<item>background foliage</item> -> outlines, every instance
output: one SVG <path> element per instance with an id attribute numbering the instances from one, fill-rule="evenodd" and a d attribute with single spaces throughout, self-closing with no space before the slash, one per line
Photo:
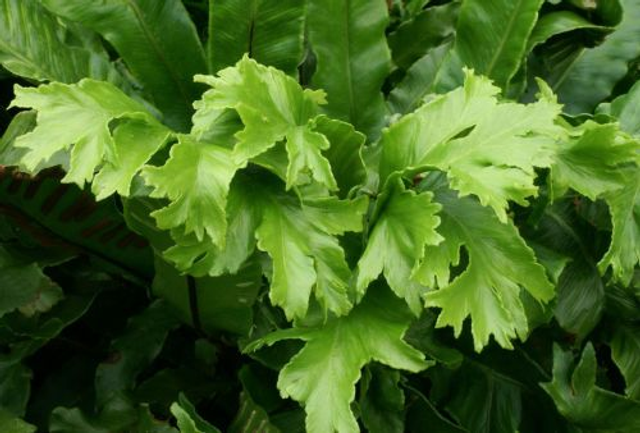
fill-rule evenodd
<path id="1" fill-rule="evenodd" d="M 640 21 L 640 0 L 164 0 L 0 0 L 0 99 L 0 211 L 0 430 L 4 432 L 370 432 L 640 432 Z"/>

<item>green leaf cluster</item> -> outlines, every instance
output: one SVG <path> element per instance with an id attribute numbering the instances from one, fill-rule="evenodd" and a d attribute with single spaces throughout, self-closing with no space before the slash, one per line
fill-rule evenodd
<path id="1" fill-rule="evenodd" d="M 640 4 L 636 1 L 519 0 L 349 0 L 218 0 L 116 1 L 0 0 L 0 84 L 13 91 L 0 125 L 0 431 L 209 433 L 221 431 L 310 432 L 404 431 L 481 432 L 634 432 L 640 418 L 640 270 Z"/>

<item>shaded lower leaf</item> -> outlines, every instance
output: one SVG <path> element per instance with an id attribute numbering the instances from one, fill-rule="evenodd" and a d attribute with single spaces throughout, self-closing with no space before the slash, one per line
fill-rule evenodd
<path id="1" fill-rule="evenodd" d="M 22 420 L 11 413 L 5 410 L 4 408 L 0 408 L 0 430 L 4 433 L 36 433 L 36 427 Z"/>
<path id="2" fill-rule="evenodd" d="M 624 376 L 626 384 L 626 395 L 630 398 L 640 401 L 640 327 L 636 325 L 620 325 L 615 329 L 611 342 L 612 358 Z"/>
<path id="3" fill-rule="evenodd" d="M 636 24 L 640 18 L 640 3 L 636 0 L 620 0 L 624 11 L 622 21 L 613 33 L 600 45 L 594 48 L 581 48 L 570 62 L 565 64 L 562 73 L 548 83 L 557 93 L 561 102 L 565 104 L 565 110 L 571 113 L 590 112 L 613 91 L 615 84 L 627 74 L 629 62 L 640 55 L 640 46 L 637 42 L 640 37 L 640 27 Z M 606 69 L 600 66 L 607 64 Z"/>
<path id="4" fill-rule="evenodd" d="M 604 389 L 596 385 L 596 371 L 597 367 L 595 351 L 591 343 L 588 342 L 577 365 L 573 367 L 573 356 L 571 352 L 566 352 L 554 345 L 553 381 L 540 385 L 553 399 L 560 413 L 581 428 L 598 431 L 611 431 L 621 433 L 634 433 L 640 429 L 640 402 Z"/>
<path id="5" fill-rule="evenodd" d="M 104 362 L 98 367 L 96 374 L 96 396 L 98 408 L 104 406 L 113 398 L 134 388 L 137 376 L 151 363 L 160 352 L 169 331 L 177 327 L 178 323 L 168 306 L 162 301 L 157 301 L 140 314 L 131 318 L 123 335 L 113 340 L 111 359 Z"/>
<path id="6" fill-rule="evenodd" d="M 171 406 L 171 412 L 177 420 L 178 427 L 181 433 L 221 433 L 218 429 L 205 420 L 197 413 L 195 408 L 191 402 L 187 399 L 185 395 L 181 394 L 179 397 L 178 402 L 173 403 Z"/>
<path id="7" fill-rule="evenodd" d="M 231 433 L 258 432 L 271 433 L 280 433 L 280 430 L 271 423 L 268 415 L 265 410 L 256 404 L 246 390 L 240 392 L 240 408 L 229 428 L 227 431 Z"/>
<path id="8" fill-rule="evenodd" d="M 401 433 L 405 431 L 404 415 L 405 403 L 404 391 L 400 386 L 401 375 L 399 371 L 389 369 L 376 364 L 373 364 L 365 368 L 360 388 L 361 396 L 359 400 L 362 422 L 370 433 Z"/>

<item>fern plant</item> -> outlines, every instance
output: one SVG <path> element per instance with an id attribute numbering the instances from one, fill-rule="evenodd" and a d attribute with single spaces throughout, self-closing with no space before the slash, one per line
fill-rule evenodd
<path id="1" fill-rule="evenodd" d="M 29 433 L 38 427 L 52 431 L 214 432 L 223 431 L 395 432 L 636 431 L 640 428 L 640 294 L 636 274 L 640 260 L 640 88 L 638 78 L 640 4 L 637 0 L 587 1 L 498 0 L 428 1 L 251 0 L 165 1 L 0 0 L 0 60 L 13 87 L 12 116 L 1 143 L 3 238 L 2 343 L 7 350 L 0 376 L 0 425 Z M 79 326 L 96 323 L 112 301 L 132 304 L 116 324 L 94 331 L 102 342 L 88 344 L 91 354 L 78 356 L 63 351 L 59 372 L 37 366 L 58 341 L 76 340 Z M 86 381 L 84 403 L 54 396 L 65 379 Z M 105 288 L 118 280 L 129 289 L 111 297 Z M 18 388 L 20 400 L 6 394 Z"/>

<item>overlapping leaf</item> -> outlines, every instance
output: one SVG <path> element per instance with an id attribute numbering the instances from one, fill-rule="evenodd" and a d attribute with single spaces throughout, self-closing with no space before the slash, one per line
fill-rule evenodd
<path id="1" fill-rule="evenodd" d="M 358 264 L 357 290 L 363 294 L 370 282 L 383 273 L 389 285 L 398 296 L 405 299 L 413 312 L 417 314 L 422 310 L 422 297 L 426 289 L 418 283 L 411 280 L 411 275 L 421 262 L 426 245 L 438 245 L 443 239 L 435 230 L 441 220 L 435 215 L 441 207 L 432 201 L 433 196 L 429 191 L 418 194 L 405 188 L 400 178 L 392 178 L 385 190 L 378 199 L 376 220 L 370 234 L 366 249 Z"/>
<path id="2" fill-rule="evenodd" d="M 182 132 L 188 130 L 192 101 L 197 98 L 201 90 L 193 81 L 193 75 L 207 71 L 204 53 L 194 25 L 181 1 L 177 0 L 166 0 L 162 2 L 150 0 L 109 1 L 88 3 L 83 0 L 41 0 L 42 4 L 54 13 L 97 32 L 107 40 L 124 60 L 133 75 L 138 79 L 153 102 L 164 113 L 164 120 L 173 128 Z"/>
<path id="3" fill-rule="evenodd" d="M 209 236 L 214 244 L 224 247 L 227 229 L 225 212 L 230 183 L 240 166 L 234 161 L 231 150 L 213 144 L 199 142 L 188 136 L 180 136 L 178 143 L 171 148 L 171 155 L 163 167 L 145 167 L 142 173 L 147 183 L 155 188 L 151 195 L 153 197 L 166 197 L 171 201 L 169 205 L 153 213 L 159 228 L 166 229 L 184 227 L 184 234 L 194 233 L 201 242 L 205 235 Z"/>
<path id="4" fill-rule="evenodd" d="M 529 331 L 523 303 L 521 299 L 521 291 L 525 290 L 538 302 L 547 302 L 554 297 L 554 287 L 547 279 L 544 268 L 537 263 L 533 252 L 525 243 L 512 223 L 501 223 L 491 210 L 482 206 L 472 197 L 458 197 L 456 193 L 440 185 L 436 190 L 436 202 L 442 204 L 441 223 L 437 231 L 447 240 L 438 246 L 427 246 L 422 266 L 416 271 L 415 279 L 428 286 L 438 285 L 439 289 L 426 294 L 426 306 L 442 308 L 437 323 L 438 327 L 453 326 L 456 335 L 460 334 L 466 317 L 470 317 L 475 349 L 479 351 L 488 344 L 491 334 L 502 347 L 512 348 L 511 339 L 518 337 L 524 339 Z M 461 247 L 464 247 L 468 257 L 468 262 L 463 272 L 451 281 L 451 267 L 461 264 Z"/>
<path id="5" fill-rule="evenodd" d="M 210 67 L 210 71 L 214 73 L 226 67 L 234 65 L 246 53 L 262 64 L 275 67 L 295 77 L 303 52 L 305 3 L 297 0 L 210 0 L 209 19 L 209 38 L 207 46 Z"/>
<path id="6" fill-rule="evenodd" d="M 381 286 L 370 290 L 361 303 L 352 310 L 348 316 L 331 320 L 323 326 L 315 328 L 296 328 L 274 332 L 249 345 L 244 351 L 253 351 L 264 345 L 270 345 L 285 339 L 303 339 L 307 344 L 280 372 L 278 386 L 283 396 L 292 398 L 302 403 L 307 414 L 306 426 L 309 433 L 350 432 L 359 431 L 357 422 L 349 406 L 355 396 L 355 385 L 360 377 L 362 367 L 373 360 L 394 368 L 417 372 L 428 367 L 430 363 L 424 360 L 424 355 L 403 341 L 403 336 L 409 326 L 412 316 L 398 299 L 389 291 Z"/>
<path id="7" fill-rule="evenodd" d="M 270 298 L 274 304 L 282 307 L 289 318 L 304 317 L 312 290 L 325 311 L 330 310 L 340 315 L 346 314 L 351 307 L 349 292 L 351 273 L 345 259 L 344 252 L 335 235 L 340 235 L 348 231 L 358 231 L 362 229 L 363 216 L 367 208 L 367 201 L 364 197 L 351 201 L 341 201 L 335 198 L 318 199 L 300 204 L 298 199 L 275 191 L 270 191 L 262 204 L 263 208 L 262 221 L 256 232 L 259 248 L 267 252 L 273 260 L 273 274 L 271 283 Z"/>
<path id="8" fill-rule="evenodd" d="M 15 87 L 16 97 L 11 105 L 38 110 L 37 125 L 34 130 L 16 139 L 15 147 L 28 149 L 19 163 L 31 172 L 44 168 L 61 164 L 68 170 L 63 182 L 75 183 L 81 186 L 93 180 L 95 171 L 100 169 L 93 187 L 100 199 L 116 192 L 128 196 L 131 180 L 141 167 L 169 138 L 170 132 L 152 117 L 141 103 L 133 100 L 109 83 L 87 79 L 72 85 L 54 83 L 34 88 Z M 113 121 L 120 122 L 112 133 L 111 126 Z"/>
<path id="9" fill-rule="evenodd" d="M 285 140 L 288 158 L 287 181 L 288 188 L 298 184 L 303 173 L 308 173 L 318 182 L 333 190 L 338 188 L 329 163 L 321 152 L 330 146 L 328 138 L 312 129 L 312 120 L 318 113 L 318 104 L 324 103 L 324 93 L 320 91 L 303 90 L 297 82 L 280 71 L 260 65 L 246 56 L 234 67 L 221 70 L 218 77 L 196 76 L 197 80 L 210 85 L 214 88 L 206 92 L 196 106 L 198 110 L 222 110 L 230 108 L 236 110 L 246 128 L 236 134 L 238 141 L 234 150 L 234 157 L 238 164 L 244 164 L 251 159 L 260 155 L 272 148 L 281 140 Z"/>
<path id="10" fill-rule="evenodd" d="M 396 171 L 423 171 L 428 167 L 434 167 L 447 172 L 452 187 L 464 195 L 475 194 L 482 204 L 493 208 L 502 222 L 506 222 L 506 210 L 509 199 L 526 206 L 526 198 L 536 193 L 534 168 L 547 166 L 551 163 L 555 136 L 559 133 L 553 121 L 560 112 L 560 107 L 546 91 L 539 102 L 527 105 L 506 102 L 500 103 L 496 96 L 499 91 L 487 78 L 477 76 L 468 70 L 464 86 L 436 99 L 398 121 L 387 130 L 382 139 L 381 181 Z"/>

